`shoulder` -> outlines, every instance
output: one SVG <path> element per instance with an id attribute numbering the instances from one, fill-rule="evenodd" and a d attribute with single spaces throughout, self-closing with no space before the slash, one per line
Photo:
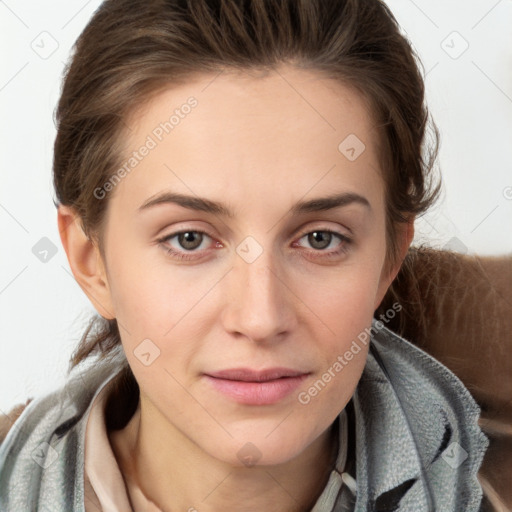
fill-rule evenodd
<path id="1" fill-rule="evenodd" d="M 359 499 L 376 504 L 391 497 L 401 506 L 397 510 L 422 510 L 434 501 L 443 510 L 477 511 L 482 497 L 482 490 L 476 477 L 489 441 L 478 425 L 479 407 L 461 381 L 447 368 L 421 349 L 374 321 L 368 359 L 354 397 L 357 438 L 357 478 Z"/>
<path id="2" fill-rule="evenodd" d="M 119 373 L 119 367 L 114 360 L 97 362 L 69 376 L 65 384 L 44 395 L 28 400 L 26 404 L 13 407 L 2 419 L 3 437 L 0 447 L 0 510 L 32 510 L 39 507 L 51 510 L 74 510 L 76 496 L 83 496 L 84 445 L 87 422 L 94 399 L 107 383 Z"/>
<path id="3" fill-rule="evenodd" d="M 0 446 L 6 437 L 9 431 L 25 409 L 28 404 L 34 399 L 30 396 L 24 404 L 18 404 L 13 407 L 6 413 L 0 412 Z"/>

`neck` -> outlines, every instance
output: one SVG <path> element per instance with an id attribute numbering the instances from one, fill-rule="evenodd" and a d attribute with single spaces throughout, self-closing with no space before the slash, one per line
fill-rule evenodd
<path id="1" fill-rule="evenodd" d="M 147 499 L 163 510 L 177 510 L 209 512 L 234 509 L 235 503 L 244 503 L 243 511 L 310 511 L 325 487 L 336 460 L 338 431 L 335 423 L 296 457 L 282 464 L 271 466 L 236 467 L 212 457 L 169 423 L 148 425 L 139 403 L 137 410 L 125 428 L 121 430 L 109 432 L 110 441 L 118 463 L 126 481 L 128 489 L 138 487 Z"/>

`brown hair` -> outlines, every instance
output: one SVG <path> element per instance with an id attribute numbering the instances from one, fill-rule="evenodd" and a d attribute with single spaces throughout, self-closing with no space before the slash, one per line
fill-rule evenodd
<path id="1" fill-rule="evenodd" d="M 123 138 L 127 116 L 164 89 L 191 78 L 194 74 L 225 70 L 272 70 L 284 63 L 317 72 L 357 89 L 370 107 L 380 138 L 382 172 L 386 184 L 388 261 L 396 261 L 396 224 L 424 212 L 437 197 L 440 185 L 432 179 L 433 164 L 437 155 L 439 134 L 432 121 L 433 144 L 426 145 L 426 128 L 430 117 L 424 101 L 424 83 L 418 67 L 421 63 L 388 7 L 381 0 L 261 0 L 257 1 L 227 0 L 106 0 L 97 10 L 76 42 L 71 60 L 66 69 L 61 96 L 56 112 L 57 135 L 54 148 L 54 185 L 59 203 L 73 207 L 80 216 L 84 232 L 102 248 L 102 224 L 108 199 L 98 201 L 93 191 L 105 183 L 122 162 Z M 70 362 L 70 369 L 95 352 L 106 355 L 121 342 L 116 320 L 107 320 L 96 314 L 87 328 Z"/>

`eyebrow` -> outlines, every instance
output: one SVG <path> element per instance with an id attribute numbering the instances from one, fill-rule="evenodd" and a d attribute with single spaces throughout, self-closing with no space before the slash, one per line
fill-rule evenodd
<path id="1" fill-rule="evenodd" d="M 155 206 L 163 204 L 176 204 L 184 208 L 197 211 L 201 211 L 229 218 L 235 218 L 234 212 L 225 204 L 196 196 L 192 196 L 166 191 L 153 195 L 139 207 L 137 211 L 143 211 Z M 295 215 L 315 212 L 326 211 L 354 204 L 360 204 L 371 210 L 371 206 L 369 201 L 365 197 L 355 193 L 346 192 L 325 197 L 313 199 L 296 203 L 291 209 L 291 213 Z"/>

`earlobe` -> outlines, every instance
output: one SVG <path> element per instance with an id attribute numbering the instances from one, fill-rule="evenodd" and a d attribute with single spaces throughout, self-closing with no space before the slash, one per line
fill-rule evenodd
<path id="1" fill-rule="evenodd" d="M 107 319 L 114 319 L 115 315 L 105 268 L 98 246 L 86 236 L 82 228 L 80 217 L 73 208 L 61 204 L 58 208 L 58 225 L 61 241 L 67 256 L 69 264 L 75 279 L 100 315 Z"/>

